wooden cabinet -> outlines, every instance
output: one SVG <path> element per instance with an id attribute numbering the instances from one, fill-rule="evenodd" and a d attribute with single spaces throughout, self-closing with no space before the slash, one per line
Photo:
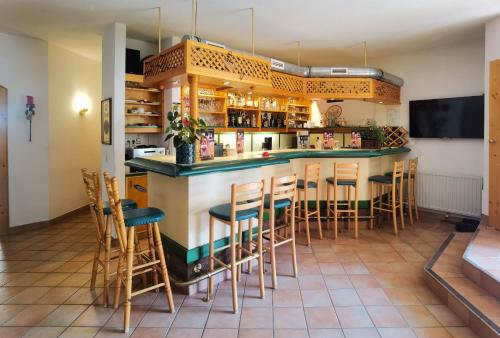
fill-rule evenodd
<path id="1" fill-rule="evenodd" d="M 147 176 L 145 173 L 144 175 L 130 176 L 126 177 L 126 198 L 134 200 L 137 204 L 139 208 L 143 208 L 148 206 L 147 180 Z"/>

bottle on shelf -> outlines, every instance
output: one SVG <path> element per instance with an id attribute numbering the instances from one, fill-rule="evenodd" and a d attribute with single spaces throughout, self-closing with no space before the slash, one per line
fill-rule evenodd
<path id="1" fill-rule="evenodd" d="M 252 114 L 251 121 L 251 125 L 253 128 L 257 127 L 256 115 L 254 114 Z"/>

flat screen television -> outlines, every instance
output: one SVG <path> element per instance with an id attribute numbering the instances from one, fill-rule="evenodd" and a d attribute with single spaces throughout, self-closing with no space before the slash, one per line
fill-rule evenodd
<path id="1" fill-rule="evenodd" d="M 484 137 L 484 95 L 476 96 L 460 97 L 437 99 L 410 101 L 409 107 L 410 123 L 410 137 L 417 138 L 454 138 L 479 139 Z"/>

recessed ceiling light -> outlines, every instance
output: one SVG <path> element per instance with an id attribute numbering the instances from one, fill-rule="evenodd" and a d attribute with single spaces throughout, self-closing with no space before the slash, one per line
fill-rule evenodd
<path id="1" fill-rule="evenodd" d="M 377 103 L 382 104 L 383 104 L 383 101 L 380 101 Z"/>
<path id="2" fill-rule="evenodd" d="M 251 91 L 247 93 L 249 94 L 247 95 L 252 95 L 254 93 Z"/>
<path id="3" fill-rule="evenodd" d="M 226 81 L 222 84 L 227 85 L 231 84 L 230 83 L 230 81 Z"/>
<path id="4" fill-rule="evenodd" d="M 179 83 L 179 81 L 178 80 L 171 82 L 175 85 L 178 85 Z"/>

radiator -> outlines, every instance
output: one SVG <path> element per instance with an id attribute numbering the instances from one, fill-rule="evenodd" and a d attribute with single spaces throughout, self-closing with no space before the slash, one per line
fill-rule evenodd
<path id="1" fill-rule="evenodd" d="M 451 175 L 447 174 L 428 173 L 418 173 L 417 184 L 417 196 L 418 206 L 424 208 L 467 216 L 480 217 L 481 211 L 482 177 L 476 176 Z"/>

